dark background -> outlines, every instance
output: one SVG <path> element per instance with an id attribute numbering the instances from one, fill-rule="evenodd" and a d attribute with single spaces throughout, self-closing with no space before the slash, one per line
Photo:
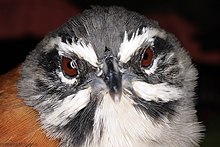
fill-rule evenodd
<path id="1" fill-rule="evenodd" d="M 220 78 L 220 28 L 220 1 L 216 0 L 184 0 L 180 1 L 174 0 L 157 0 L 153 1 L 147 0 L 143 1 L 111 0 L 48 0 L 21 0 L 17 1 L 11 0 L 0 0 L 0 74 L 4 74 L 21 63 L 30 50 L 32 50 L 43 37 L 46 34 L 62 24 L 70 17 L 79 13 L 84 9 L 89 7 L 91 5 L 103 5 L 107 6 L 114 5 L 122 6 L 130 10 L 136 11 L 152 19 L 157 20 L 164 29 L 175 34 L 189 52 L 192 57 L 194 63 L 199 71 L 198 87 L 196 91 L 198 96 L 198 102 L 197 107 L 199 119 L 201 121 L 206 125 L 206 136 L 201 146 L 204 147 L 214 147 L 220 146 L 220 90 L 219 86 Z"/>

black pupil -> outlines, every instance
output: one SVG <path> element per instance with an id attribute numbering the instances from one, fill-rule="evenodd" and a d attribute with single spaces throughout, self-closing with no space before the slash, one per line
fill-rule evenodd
<path id="1" fill-rule="evenodd" d="M 148 55 L 145 51 L 143 58 L 145 60 L 149 59 L 148 58 Z"/>

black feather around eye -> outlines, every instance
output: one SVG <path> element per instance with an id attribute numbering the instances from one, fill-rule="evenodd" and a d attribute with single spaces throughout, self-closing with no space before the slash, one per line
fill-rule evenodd
<path id="1" fill-rule="evenodd" d="M 39 66 L 40 66 L 49 74 L 48 76 L 54 73 L 58 67 L 59 65 L 58 60 L 59 62 L 59 58 L 58 51 L 56 49 L 52 49 L 50 52 L 46 53 L 42 52 L 43 53 L 39 54 L 39 63 L 38 61 Z"/>

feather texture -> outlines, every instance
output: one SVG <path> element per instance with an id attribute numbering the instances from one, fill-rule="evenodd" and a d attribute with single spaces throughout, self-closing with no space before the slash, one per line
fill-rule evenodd
<path id="1" fill-rule="evenodd" d="M 17 81 L 20 75 L 19 68 L 17 68 L 0 77 L 0 146 L 38 146 L 53 147 L 57 147 L 59 144 L 59 140 L 54 140 L 51 138 L 47 137 L 41 128 L 37 118 L 39 118 L 38 113 L 31 108 L 25 105 L 22 99 L 18 98 L 17 93 Z"/>

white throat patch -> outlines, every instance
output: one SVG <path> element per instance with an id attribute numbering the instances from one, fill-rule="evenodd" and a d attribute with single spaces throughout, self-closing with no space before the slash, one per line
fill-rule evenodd
<path id="1" fill-rule="evenodd" d="M 126 63 L 127 62 L 128 62 L 132 55 L 141 48 L 141 45 L 145 42 L 147 42 L 150 46 L 152 42 L 153 44 L 153 38 L 154 36 L 158 36 L 162 38 L 166 37 L 165 36 L 165 32 L 164 31 L 153 28 L 146 28 L 146 27 L 142 29 L 142 33 L 140 35 L 138 34 L 139 30 L 139 29 L 134 33 L 133 33 L 131 38 L 129 41 L 128 36 L 128 35 L 126 31 L 125 32 L 123 41 L 120 46 L 119 50 L 118 57 L 120 57 L 120 62 Z"/>
<path id="2" fill-rule="evenodd" d="M 160 136 L 161 132 L 161 128 L 153 124 L 151 120 L 142 113 L 138 112 L 133 105 L 134 102 L 127 95 L 123 93 L 120 103 L 115 103 L 112 99 L 109 94 L 105 95 L 102 102 L 98 107 L 95 114 L 94 121 L 93 141 L 84 146 L 96 147 L 98 146 L 109 147 L 145 147 L 149 144 L 152 144 L 151 140 L 156 140 Z M 99 131 L 102 127 L 102 123 L 99 122 L 103 122 L 104 126 L 103 127 L 103 132 L 101 140 L 99 140 L 100 136 Z"/>

